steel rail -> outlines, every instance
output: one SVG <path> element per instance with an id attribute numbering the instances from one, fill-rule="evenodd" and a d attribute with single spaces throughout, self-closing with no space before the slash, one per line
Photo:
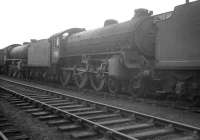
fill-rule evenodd
<path id="1" fill-rule="evenodd" d="M 0 130 L 0 139 L 3 140 L 8 140 L 8 139 Z"/>

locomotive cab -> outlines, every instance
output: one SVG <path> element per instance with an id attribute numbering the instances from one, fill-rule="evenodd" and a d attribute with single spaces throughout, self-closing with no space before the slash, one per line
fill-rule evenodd
<path id="1" fill-rule="evenodd" d="M 50 44 L 51 48 L 50 46 L 51 51 L 50 49 L 51 53 L 51 62 L 52 64 L 56 64 L 58 62 L 60 54 L 60 48 L 61 40 L 61 36 L 54 36 L 49 39 Z"/>
<path id="2" fill-rule="evenodd" d="M 66 41 L 69 36 L 75 33 L 80 32 L 86 29 L 78 28 L 70 28 L 72 29 L 68 29 L 59 33 L 57 33 L 51 36 L 49 39 L 50 44 L 51 48 L 51 54 L 52 54 L 51 58 L 52 64 L 57 64 L 60 58 L 60 55 L 63 55 L 62 52 L 64 48 L 64 45 L 67 45 L 63 43 Z"/>

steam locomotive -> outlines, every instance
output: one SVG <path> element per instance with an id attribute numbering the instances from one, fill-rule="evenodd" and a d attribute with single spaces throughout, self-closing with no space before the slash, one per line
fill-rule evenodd
<path id="1" fill-rule="evenodd" d="M 99 91 L 107 89 L 110 93 L 127 92 L 140 96 L 157 95 L 172 95 L 181 98 L 200 101 L 200 28 L 200 1 L 195 1 L 180 5 L 175 7 L 174 11 L 169 12 L 157 15 L 152 15 L 152 12 L 145 9 L 135 9 L 135 15 L 130 21 L 119 23 L 114 20 L 106 20 L 104 27 L 88 31 L 82 28 L 72 28 L 53 35 L 49 39 L 33 40 L 22 45 L 18 44 L 11 45 L 1 50 L 0 65 L 1 69 L 7 72 L 10 76 L 28 79 L 32 78 L 50 80 L 59 80 L 64 87 L 70 84 L 74 84 L 81 89 L 89 85 L 95 90 Z"/>

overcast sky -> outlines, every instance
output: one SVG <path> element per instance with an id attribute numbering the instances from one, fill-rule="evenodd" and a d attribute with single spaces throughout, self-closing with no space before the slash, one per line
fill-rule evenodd
<path id="1" fill-rule="evenodd" d="M 184 4 L 185 0 L 0 0 L 0 49 L 8 45 L 15 43 L 22 43 L 31 39 L 38 39 L 47 38 L 54 33 L 59 32 L 68 28 L 77 27 L 91 29 L 102 27 L 105 20 L 110 18 L 115 19 L 121 22 L 131 19 L 134 14 L 134 9 L 141 8 L 146 8 L 154 11 L 154 14 L 157 14 L 173 10 L 176 5 Z"/>

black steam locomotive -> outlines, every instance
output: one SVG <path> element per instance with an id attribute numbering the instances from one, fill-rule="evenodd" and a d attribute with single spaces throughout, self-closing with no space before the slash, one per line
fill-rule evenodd
<path id="1" fill-rule="evenodd" d="M 199 100 L 200 92 L 200 5 L 200 1 L 195 1 L 175 7 L 174 11 L 153 16 L 151 11 L 144 9 L 139 9 L 135 10 L 135 15 L 130 21 L 119 23 L 114 20 L 107 20 L 102 28 L 87 31 L 81 28 L 74 28 L 52 35 L 49 39 L 37 40 L 33 40 L 22 45 L 17 44 L 11 45 L 2 50 L 0 63 L 3 71 L 6 71 L 10 76 L 17 77 L 21 77 L 26 79 L 33 78 L 49 80 L 60 80 L 63 86 L 73 83 L 79 88 L 83 88 L 89 85 L 96 91 L 100 91 L 107 88 L 112 93 L 123 92 L 127 92 L 144 96 L 157 94 L 164 95 L 169 94 L 194 100 L 195 99 Z"/>

